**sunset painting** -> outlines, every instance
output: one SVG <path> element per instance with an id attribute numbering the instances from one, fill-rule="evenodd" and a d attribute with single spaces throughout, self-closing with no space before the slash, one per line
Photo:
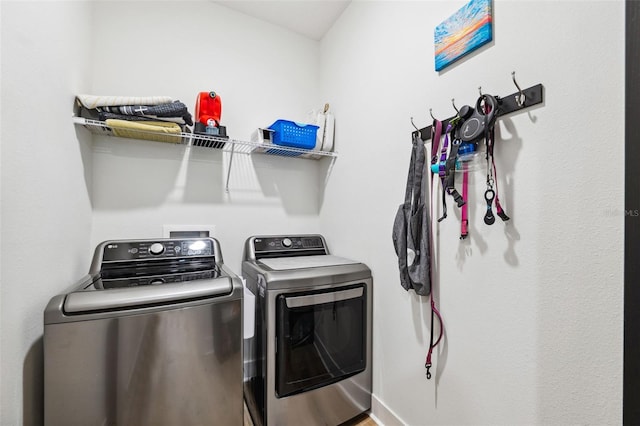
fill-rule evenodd
<path id="1" fill-rule="evenodd" d="M 439 71 L 467 54 L 492 40 L 492 15 L 491 0 L 472 0 L 436 27 L 434 32 L 435 50 L 435 70 Z"/>

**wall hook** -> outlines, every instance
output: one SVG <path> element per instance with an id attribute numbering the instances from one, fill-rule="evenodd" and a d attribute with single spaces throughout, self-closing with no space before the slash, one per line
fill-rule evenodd
<path id="1" fill-rule="evenodd" d="M 413 118 L 414 117 L 410 117 L 410 119 L 411 123 L 416 130 L 417 131 L 419 132 L 420 130 L 415 124 Z"/>
<path id="2" fill-rule="evenodd" d="M 451 102 L 453 107 L 457 114 L 459 114 L 459 110 L 456 106 L 455 103 L 455 99 L 453 98 L 452 97 Z"/>
<path id="3" fill-rule="evenodd" d="M 429 112 L 431 117 L 432 117 L 433 120 L 437 120 L 436 119 L 433 115 L 432 112 L 432 108 L 429 108 Z"/>
<path id="4" fill-rule="evenodd" d="M 512 77 L 513 81 L 519 92 L 519 95 L 516 95 L 515 99 L 518 106 L 521 107 L 525 104 L 526 97 L 522 90 L 518 84 L 515 78 L 515 71 L 512 71 Z"/>
<path id="5" fill-rule="evenodd" d="M 480 97 L 484 96 L 483 95 L 481 88 L 481 86 L 479 86 L 478 89 Z"/>

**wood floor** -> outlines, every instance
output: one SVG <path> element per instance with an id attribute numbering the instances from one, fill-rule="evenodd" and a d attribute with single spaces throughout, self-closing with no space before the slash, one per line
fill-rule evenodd
<path id="1" fill-rule="evenodd" d="M 377 426 L 377 423 L 372 419 L 365 413 L 355 418 L 350 421 L 343 424 L 342 426 Z"/>
<path id="2" fill-rule="evenodd" d="M 342 424 L 341 426 L 377 426 L 377 424 L 365 413 L 347 422 Z M 254 426 L 251 418 L 245 403 L 244 412 L 244 426 Z"/>
<path id="3" fill-rule="evenodd" d="M 245 401 L 244 408 L 244 417 L 243 426 L 253 426 L 253 423 L 247 407 Z"/>

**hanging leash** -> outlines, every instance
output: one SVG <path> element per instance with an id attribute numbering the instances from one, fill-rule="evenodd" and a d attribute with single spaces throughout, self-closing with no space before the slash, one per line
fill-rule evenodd
<path id="1" fill-rule="evenodd" d="M 431 257 L 430 258 L 430 272 L 431 290 L 430 295 L 431 319 L 430 342 L 425 361 L 426 377 L 429 381 L 432 375 L 430 371 L 432 364 L 432 354 L 434 349 L 440 342 L 442 338 L 444 329 L 443 324 L 442 317 L 436 306 L 434 298 L 435 276 L 434 270 L 436 266 L 434 244 L 435 233 L 432 228 L 432 220 L 434 211 L 432 191 L 433 187 L 434 177 L 437 172 L 440 177 L 440 167 L 438 163 L 437 151 L 439 146 L 442 135 L 442 124 L 439 120 L 434 120 L 431 137 L 432 143 L 432 151 L 429 196 L 430 221 L 429 226 L 429 240 Z M 440 332 L 438 338 L 434 341 L 434 323 L 437 316 L 440 328 Z M 449 143 L 446 135 L 443 145 L 444 156 L 446 161 L 446 145 Z M 438 222 L 446 217 L 446 201 L 444 201 L 444 191 L 443 193 L 443 199 L 445 214 Z M 447 135 L 450 129 L 450 124 L 447 129 Z M 440 158 L 442 164 L 442 150 Z"/>
<path id="2" fill-rule="evenodd" d="M 496 212 L 499 217 L 505 222 L 511 219 L 504 211 L 500 203 L 499 197 L 498 182 L 497 171 L 495 163 L 494 151 L 495 135 L 495 128 L 491 128 L 488 139 L 491 147 L 491 154 L 493 174 L 495 182 L 495 198 Z"/>
<path id="3" fill-rule="evenodd" d="M 496 213 L 505 222 L 511 219 L 500 205 L 497 177 L 497 169 L 495 163 L 494 151 L 495 145 L 495 120 L 491 124 L 487 123 L 485 131 L 485 140 L 487 151 L 486 157 L 487 163 L 487 189 L 485 192 L 485 199 L 487 203 L 487 211 L 485 215 L 484 222 L 488 225 L 495 223 L 495 217 L 491 208 L 493 201 L 495 200 Z M 496 108 L 496 104 L 490 105 L 485 102 L 484 109 L 486 120 L 492 108 Z M 495 185 L 495 190 L 493 189 Z"/>
<path id="4" fill-rule="evenodd" d="M 488 135 L 487 136 L 486 145 L 487 143 L 486 164 L 487 169 L 486 182 L 487 188 L 484 194 L 484 197 L 487 204 L 484 219 L 485 224 L 492 225 L 495 221 L 495 217 L 493 213 L 492 206 L 493 202 L 496 197 L 496 193 L 493 188 L 495 183 L 493 172 L 494 171 L 493 164 L 493 154 L 492 156 L 493 146 Z"/>

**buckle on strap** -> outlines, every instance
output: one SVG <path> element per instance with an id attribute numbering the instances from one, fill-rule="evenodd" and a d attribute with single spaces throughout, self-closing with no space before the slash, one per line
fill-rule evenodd
<path id="1" fill-rule="evenodd" d="M 450 188 L 449 190 L 449 194 L 453 197 L 455 202 L 456 202 L 458 207 L 462 207 L 467 203 L 464 199 L 455 188 Z"/>

